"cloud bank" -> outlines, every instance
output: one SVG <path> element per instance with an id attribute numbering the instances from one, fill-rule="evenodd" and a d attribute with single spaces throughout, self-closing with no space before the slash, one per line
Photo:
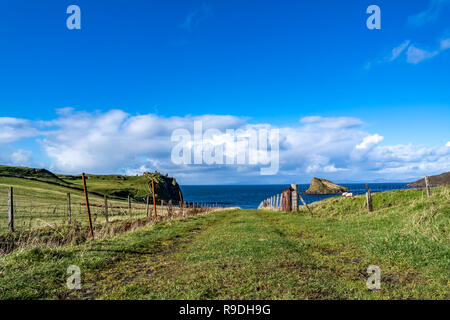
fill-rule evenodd
<path id="1" fill-rule="evenodd" d="M 211 115 L 176 117 L 162 117 L 154 114 L 131 115 L 117 109 L 102 113 L 78 112 L 72 109 L 61 109 L 54 120 L 38 123 L 22 119 L 0 118 L 0 148 L 8 151 L 0 155 L 0 161 L 19 165 L 44 162 L 49 169 L 63 173 L 78 173 L 82 172 L 139 174 L 145 171 L 158 170 L 176 176 L 183 184 L 244 183 L 288 183 L 294 181 L 305 182 L 315 175 L 343 181 L 404 180 L 415 177 L 448 171 L 450 167 L 450 143 L 441 147 L 428 147 L 412 145 L 381 145 L 384 138 L 380 133 L 371 133 L 364 130 L 364 124 L 360 119 L 349 117 L 327 117 L 313 116 L 301 118 L 296 125 L 274 127 L 267 123 L 251 123 L 251 119 L 227 115 Z M 171 151 L 175 143 L 171 141 L 172 131 L 181 128 L 193 132 L 194 121 L 203 121 L 203 130 L 216 129 L 224 133 L 228 129 L 245 131 L 265 127 L 277 128 L 280 133 L 280 170 L 278 175 L 263 177 L 259 174 L 260 166 L 250 165 L 176 165 L 171 162 Z M 14 142 L 32 136 L 47 159 L 35 158 L 30 151 L 23 149 L 14 149 Z M 213 140 L 221 141 L 226 139 L 219 134 Z"/>

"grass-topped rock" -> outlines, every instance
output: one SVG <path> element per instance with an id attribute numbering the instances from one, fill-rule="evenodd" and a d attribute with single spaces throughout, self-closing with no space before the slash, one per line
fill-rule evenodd
<path id="1" fill-rule="evenodd" d="M 338 194 L 346 192 L 350 192 L 349 191 L 346 187 L 340 186 L 328 180 L 319 178 L 313 178 L 311 181 L 310 187 L 308 189 L 305 193 L 305 194 L 314 195 L 319 195 Z"/>
<path id="2" fill-rule="evenodd" d="M 170 177 L 166 174 L 164 175 L 156 171 L 152 173 L 146 171 L 143 175 L 148 181 L 150 192 L 152 195 L 152 180 L 154 181 L 155 189 L 155 196 L 157 200 L 162 200 L 167 201 L 172 200 L 175 204 L 180 200 L 180 196 L 181 190 L 174 177 Z"/>

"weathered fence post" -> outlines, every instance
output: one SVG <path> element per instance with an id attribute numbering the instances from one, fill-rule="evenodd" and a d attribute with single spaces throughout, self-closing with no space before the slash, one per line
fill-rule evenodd
<path id="1" fill-rule="evenodd" d="M 183 216 L 183 198 L 180 190 L 179 190 L 180 206 L 181 212 L 181 216 Z"/>
<path id="2" fill-rule="evenodd" d="M 292 210 L 292 200 L 291 191 L 289 188 L 286 193 L 287 203 L 287 210 L 285 211 L 289 211 L 288 212 Z"/>
<path id="3" fill-rule="evenodd" d="M 70 193 L 67 193 L 67 212 L 68 224 L 71 224 L 71 197 Z"/>
<path id="4" fill-rule="evenodd" d="M 429 177 L 427 176 L 425 176 L 425 183 L 427 195 L 429 197 L 431 197 L 431 190 L 429 181 Z"/>
<path id="5" fill-rule="evenodd" d="M 108 214 L 109 216 L 108 209 L 108 198 L 106 194 L 104 197 L 104 199 L 105 213 L 105 217 L 106 223 L 109 223 L 109 221 Z"/>
<path id="6" fill-rule="evenodd" d="M 307 204 L 301 196 L 299 193 L 298 196 L 305 207 L 307 208 L 311 215 L 312 215 L 312 211 L 311 210 Z"/>
<path id="7" fill-rule="evenodd" d="M 131 199 L 130 195 L 128 195 L 128 206 L 129 214 L 130 218 L 132 216 L 132 212 Z"/>
<path id="8" fill-rule="evenodd" d="M 94 236 L 92 223 L 90 209 L 89 204 L 88 193 L 86 183 L 85 173 L 82 173 L 83 188 L 84 188 L 85 199 L 87 211 L 89 223 L 90 231 L 92 238 L 93 240 L 94 238 Z"/>
<path id="9" fill-rule="evenodd" d="M 372 212 L 373 210 L 373 206 L 372 197 L 370 189 L 366 183 L 366 190 L 367 188 L 366 197 L 367 207 L 369 212 Z"/>
<path id="10" fill-rule="evenodd" d="M 298 185 L 296 184 L 291 184 L 292 189 L 293 189 L 291 193 L 292 199 L 292 211 L 298 211 Z"/>
<path id="11" fill-rule="evenodd" d="M 155 190 L 154 180 L 152 178 L 152 192 L 153 200 L 154 212 L 154 216 L 155 220 L 157 218 L 156 205 Z"/>
<path id="12" fill-rule="evenodd" d="M 8 225 L 10 232 L 14 232 L 14 202 L 13 191 L 13 187 L 9 187 L 8 192 Z"/>

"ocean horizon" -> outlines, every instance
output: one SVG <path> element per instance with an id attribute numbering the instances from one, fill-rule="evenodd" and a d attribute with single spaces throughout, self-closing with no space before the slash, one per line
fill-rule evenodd
<path id="1" fill-rule="evenodd" d="M 267 184 L 265 185 L 181 185 L 180 187 L 183 193 L 183 197 L 186 202 L 202 203 L 227 207 L 239 207 L 243 209 L 256 209 L 262 200 L 280 193 L 290 184 Z M 402 183 L 367 183 L 372 192 L 378 192 L 394 190 L 408 189 L 407 182 Z M 309 188 L 309 184 L 298 184 L 298 189 L 306 203 L 311 203 L 331 197 L 341 196 L 341 194 L 333 195 L 302 195 Z M 366 183 L 343 183 L 342 186 L 346 187 L 355 195 L 365 194 L 366 190 Z"/>

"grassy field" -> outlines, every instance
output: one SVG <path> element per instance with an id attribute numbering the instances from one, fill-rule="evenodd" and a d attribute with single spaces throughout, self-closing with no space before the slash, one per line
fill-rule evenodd
<path id="1" fill-rule="evenodd" d="M 8 187 L 14 187 L 15 229 L 20 232 L 45 227 L 54 228 L 58 226 L 67 225 L 67 193 L 71 193 L 71 202 L 72 220 L 86 226 L 88 221 L 86 216 L 81 214 L 86 212 L 81 176 L 61 175 L 56 175 L 44 169 L 37 169 L 21 167 L 0 166 L 0 237 L 8 231 Z M 108 195 L 110 208 L 109 213 L 112 221 L 124 218 L 125 213 L 128 213 L 128 195 L 137 199 L 149 194 L 148 179 L 142 176 L 102 175 L 86 175 L 92 214 L 96 223 L 105 223 L 105 218 L 103 214 L 104 195 Z M 145 203 L 132 199 L 132 212 L 135 217 L 146 215 Z M 168 209 L 158 206 L 160 214 L 166 214 Z"/>
<path id="2" fill-rule="evenodd" d="M 320 299 L 449 299 L 450 249 L 449 237 L 450 215 L 450 187 L 434 188 L 432 198 L 427 198 L 422 190 L 406 190 L 373 194 L 375 212 L 367 213 L 363 198 L 331 198 L 312 205 L 313 217 L 302 209 L 298 214 L 258 210 L 240 210 L 222 211 L 203 216 L 160 222 L 109 238 L 56 248 L 40 247 L 17 251 L 0 258 L 0 299 Z M 82 290 L 76 291 L 66 289 L 66 270 L 69 265 L 79 265 L 82 273 Z M 381 267 L 381 290 L 371 291 L 366 288 L 367 268 L 370 264 Z"/>
<path id="3" fill-rule="evenodd" d="M 148 178 L 141 176 L 107 175 L 98 175 L 86 174 L 87 183 L 89 188 L 89 192 L 99 195 L 107 195 L 111 197 L 126 199 L 129 195 L 135 199 L 140 199 L 151 193 L 148 184 Z M 41 182 L 58 187 L 65 187 L 74 190 L 83 190 L 81 175 L 67 175 L 55 174 L 47 170 L 22 167 L 0 166 L 0 183 L 6 178 L 19 178 L 26 181 L 20 185 L 26 185 L 28 181 L 34 181 Z"/>
<path id="4" fill-rule="evenodd" d="M 105 175 L 96 175 L 86 174 L 87 182 L 90 191 L 110 196 L 123 198 L 127 198 L 129 195 L 135 199 L 142 198 L 151 193 L 148 184 L 148 179 L 142 176 Z M 80 188 L 82 188 L 82 181 L 81 176 L 58 175 L 62 180 Z"/>
<path id="5" fill-rule="evenodd" d="M 55 227 L 63 225 L 67 225 L 68 220 L 67 215 L 67 193 L 71 193 L 71 200 L 72 220 L 80 223 L 86 226 L 88 222 L 83 191 L 37 181 L 8 177 L 0 177 L 0 235 L 5 234 L 8 230 L 8 216 L 7 212 L 8 198 L 8 189 L 11 185 L 14 189 L 15 224 L 15 228 L 18 232 L 26 230 L 44 227 Z M 96 195 L 90 194 L 89 198 L 91 207 L 91 211 L 96 223 L 102 223 L 106 221 L 103 212 L 104 198 Z M 108 204 L 113 206 L 109 211 L 111 221 L 123 218 L 123 213 L 128 211 L 128 202 L 124 200 L 118 200 L 110 199 Z M 133 203 L 132 206 L 134 216 L 145 216 L 145 204 Z"/>

